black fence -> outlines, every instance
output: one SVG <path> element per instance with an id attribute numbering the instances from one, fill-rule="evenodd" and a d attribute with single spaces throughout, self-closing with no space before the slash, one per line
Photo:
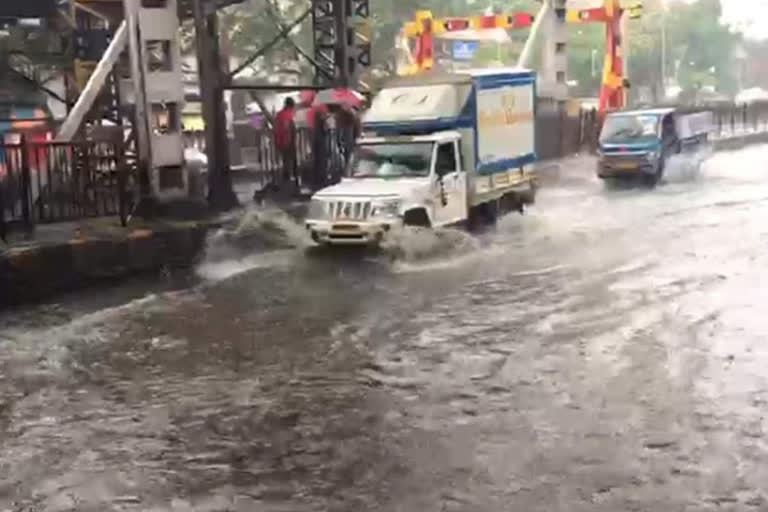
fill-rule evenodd
<path id="1" fill-rule="evenodd" d="M 295 174 L 292 178 L 301 186 L 313 189 L 338 180 L 342 175 L 348 159 L 354 146 L 354 137 L 342 130 L 330 129 L 323 132 L 319 137 L 307 128 L 298 128 L 295 133 L 295 146 L 293 150 L 295 166 Z M 273 131 L 266 129 L 255 129 L 251 127 L 243 127 L 235 131 L 235 136 L 232 142 L 234 151 L 239 153 L 242 168 L 257 174 L 263 185 L 286 181 L 284 159 L 285 155 L 278 149 Z"/>
<path id="2" fill-rule="evenodd" d="M 127 190 L 134 185 L 125 163 L 123 145 L 111 143 L 78 142 L 72 143 L 46 142 L 28 142 L 22 139 L 19 144 L 0 144 L 0 225 L 21 224 L 29 226 L 39 223 L 45 223 L 101 216 L 119 215 L 124 225 L 133 199 Z"/>
<path id="3" fill-rule="evenodd" d="M 760 101 L 747 104 L 716 104 L 705 107 L 713 112 L 715 128 L 714 133 L 715 137 L 723 137 L 736 136 L 759 132 L 768 131 L 768 101 Z"/>

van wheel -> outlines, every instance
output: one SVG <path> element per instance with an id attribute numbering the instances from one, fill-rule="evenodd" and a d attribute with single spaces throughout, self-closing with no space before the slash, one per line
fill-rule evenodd
<path id="1" fill-rule="evenodd" d="M 645 178 L 646 183 L 648 186 L 655 187 L 661 180 L 663 178 L 664 170 L 666 162 L 666 158 L 660 156 L 660 160 L 655 173 L 651 175 L 646 175 Z"/>
<path id="2" fill-rule="evenodd" d="M 410 210 L 405 213 L 403 222 L 405 226 L 422 227 L 427 228 L 431 227 L 431 224 L 425 210 L 421 209 L 416 209 L 414 210 Z"/>

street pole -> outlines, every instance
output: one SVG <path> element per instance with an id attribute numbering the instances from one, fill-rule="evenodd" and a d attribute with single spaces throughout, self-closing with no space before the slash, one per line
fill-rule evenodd
<path id="1" fill-rule="evenodd" d="M 621 32 L 622 36 L 621 43 L 621 53 L 623 60 L 623 68 L 624 78 L 628 83 L 631 78 L 629 70 L 631 52 L 629 32 L 629 17 L 626 12 L 621 17 L 619 21 L 621 25 Z M 623 88 L 624 102 L 625 107 L 629 105 L 629 92 L 627 88 Z"/>
<path id="2" fill-rule="evenodd" d="M 667 38 L 666 15 L 666 4 L 662 2 L 662 17 L 661 60 L 661 73 L 662 91 L 664 99 L 666 99 L 667 84 L 666 77 L 666 63 L 667 59 L 666 55 L 667 49 Z"/>
<path id="3" fill-rule="evenodd" d="M 233 190 L 230 172 L 226 119 L 223 102 L 223 77 L 219 42 L 218 19 L 215 9 L 211 11 L 207 10 L 205 0 L 193 0 L 193 7 L 200 93 L 205 128 L 206 153 L 208 160 L 208 203 L 215 210 L 226 210 L 236 206 L 238 202 Z"/>

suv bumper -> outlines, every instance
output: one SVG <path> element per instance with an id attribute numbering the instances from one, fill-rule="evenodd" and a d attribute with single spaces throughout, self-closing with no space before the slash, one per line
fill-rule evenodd
<path id="1" fill-rule="evenodd" d="M 316 243 L 334 245 L 373 245 L 378 244 L 396 221 L 390 223 L 384 222 L 335 222 L 315 220 L 310 219 L 306 221 L 306 228 L 312 238 Z"/>

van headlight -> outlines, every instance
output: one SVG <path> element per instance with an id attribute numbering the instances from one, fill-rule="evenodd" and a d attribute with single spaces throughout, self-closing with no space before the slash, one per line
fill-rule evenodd
<path id="1" fill-rule="evenodd" d="M 310 202 L 308 214 L 308 219 L 317 220 L 327 220 L 329 217 L 328 210 L 328 206 L 326 202 L 322 200 L 316 199 L 312 199 Z"/>
<path id="2" fill-rule="evenodd" d="M 393 200 L 376 201 L 372 203 L 371 217 L 376 218 L 394 218 L 399 216 L 400 212 L 401 201 L 398 198 Z"/>
<path id="3" fill-rule="evenodd" d="M 646 159 L 650 162 L 656 161 L 659 157 L 660 153 L 657 149 L 656 151 L 648 152 L 646 155 Z"/>

